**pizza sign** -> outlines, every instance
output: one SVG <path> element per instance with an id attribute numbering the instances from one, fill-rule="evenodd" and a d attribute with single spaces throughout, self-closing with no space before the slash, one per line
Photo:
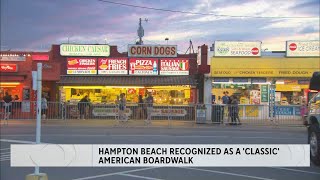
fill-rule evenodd
<path id="1" fill-rule="evenodd" d="M 67 74 L 95 74 L 97 73 L 96 66 L 96 61 L 98 61 L 94 58 L 67 58 Z"/>
<path id="2" fill-rule="evenodd" d="M 129 74 L 132 75 L 158 75 L 158 59 L 152 58 L 130 58 L 129 63 L 130 67 Z"/>
<path id="3" fill-rule="evenodd" d="M 99 58 L 98 61 L 98 74 L 117 74 L 126 75 L 128 72 L 128 68 L 127 58 Z"/>

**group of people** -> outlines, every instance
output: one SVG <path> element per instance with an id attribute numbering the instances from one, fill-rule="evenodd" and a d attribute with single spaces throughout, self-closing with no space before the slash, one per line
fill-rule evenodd
<path id="1" fill-rule="evenodd" d="M 148 92 L 147 96 L 143 99 L 142 95 L 139 95 L 138 106 L 137 113 L 136 115 L 137 119 L 142 119 L 146 117 L 145 123 L 150 125 L 151 121 L 151 115 L 153 111 L 153 106 L 154 100 L 151 92 Z M 125 122 L 129 119 L 125 112 L 127 102 L 125 93 L 121 93 L 117 98 L 115 103 L 117 104 L 118 110 L 118 118 L 120 122 Z M 88 107 L 90 107 L 90 100 L 89 100 L 87 95 L 80 100 L 78 104 L 78 108 L 79 114 L 80 114 L 79 119 L 85 119 L 87 113 L 86 112 Z"/>
<path id="2" fill-rule="evenodd" d="M 145 121 L 146 124 L 150 124 L 151 122 L 151 115 L 153 111 L 153 106 L 154 100 L 151 92 L 148 92 L 148 94 L 143 100 L 143 96 L 140 94 L 138 98 L 138 107 L 136 117 L 138 119 L 142 119 L 146 116 L 147 117 Z M 128 118 L 125 113 L 126 106 L 126 102 L 125 93 L 121 93 L 119 99 L 117 103 L 119 108 L 119 120 L 122 121 L 128 121 Z"/>
<path id="3" fill-rule="evenodd" d="M 228 91 L 224 91 L 223 93 L 223 97 L 221 99 L 220 95 L 217 100 L 212 103 L 217 104 L 222 104 L 226 106 L 228 110 L 228 120 L 231 119 L 231 125 L 241 124 L 239 114 L 239 105 L 238 107 L 239 102 L 237 97 L 238 96 L 234 95 L 229 96 L 229 92 Z M 221 108 L 223 109 L 219 112 L 222 114 L 221 119 L 222 120 L 223 120 L 224 112 L 224 107 Z"/>
<path id="4" fill-rule="evenodd" d="M 5 124 L 8 124 L 8 120 L 13 113 L 13 109 L 18 107 L 17 104 L 18 103 L 20 98 L 19 99 L 18 95 L 14 95 L 14 99 L 8 92 L 5 92 L 5 96 L 3 98 L 4 116 Z M 42 95 L 41 102 L 41 115 L 42 119 L 46 119 L 46 116 L 48 107 L 48 103 L 46 97 L 47 96 Z"/>

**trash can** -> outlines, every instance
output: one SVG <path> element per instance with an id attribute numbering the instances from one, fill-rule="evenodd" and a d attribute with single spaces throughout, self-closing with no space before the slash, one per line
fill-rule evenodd
<path id="1" fill-rule="evenodd" d="M 195 120 L 196 118 L 196 123 L 199 124 L 205 124 L 206 122 L 206 109 L 205 105 L 197 105 L 196 107 L 196 111 L 195 115 L 196 113 L 196 117 Z"/>
<path id="2" fill-rule="evenodd" d="M 222 122 L 224 106 L 218 105 L 213 105 L 212 108 L 212 117 L 211 115 L 212 122 L 216 123 L 220 123 Z"/>

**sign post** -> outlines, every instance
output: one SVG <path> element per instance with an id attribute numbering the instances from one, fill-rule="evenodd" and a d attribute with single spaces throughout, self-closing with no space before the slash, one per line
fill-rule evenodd
<path id="1" fill-rule="evenodd" d="M 41 96 L 42 90 L 42 63 L 37 63 L 37 67 L 36 82 L 37 100 L 37 105 L 36 110 L 37 108 L 36 121 L 36 144 L 40 144 L 41 142 L 41 102 L 42 94 Z M 40 173 L 40 169 L 39 166 L 36 166 L 35 169 L 34 174 L 30 174 L 26 176 L 26 180 L 30 180 L 39 179 L 46 180 L 48 179 L 46 174 L 44 173 Z M 35 80 L 35 78 L 32 79 Z"/>
<path id="2" fill-rule="evenodd" d="M 269 90 L 270 90 L 270 94 L 269 107 L 269 116 L 272 122 L 274 120 L 275 116 L 275 108 L 276 110 L 275 105 L 275 80 L 272 80 Z"/>

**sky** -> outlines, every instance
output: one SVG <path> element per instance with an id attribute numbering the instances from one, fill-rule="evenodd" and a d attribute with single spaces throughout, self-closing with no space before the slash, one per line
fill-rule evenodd
<path id="1" fill-rule="evenodd" d="M 140 18 L 149 20 L 142 22 L 144 30 L 143 44 L 163 44 L 178 45 L 178 53 L 185 53 L 189 46 L 189 41 L 192 40 L 195 51 L 197 51 L 197 47 L 204 44 L 210 46 L 217 40 L 254 41 L 262 41 L 262 49 L 268 51 L 278 51 L 285 50 L 285 41 L 290 40 L 319 40 L 319 28 L 320 0 L 109 0 L 119 3 L 178 11 L 190 12 L 192 13 L 182 13 L 152 10 L 125 6 L 103 2 L 99 0 L 1 0 L 1 50 L 22 51 L 49 51 L 52 44 L 70 43 L 81 44 L 108 44 L 118 46 L 118 52 L 126 52 L 128 44 L 134 44 L 138 38 L 137 31 Z M 233 17 L 235 16 L 246 16 L 244 17 Z M 170 38 L 166 42 L 165 38 Z"/>

